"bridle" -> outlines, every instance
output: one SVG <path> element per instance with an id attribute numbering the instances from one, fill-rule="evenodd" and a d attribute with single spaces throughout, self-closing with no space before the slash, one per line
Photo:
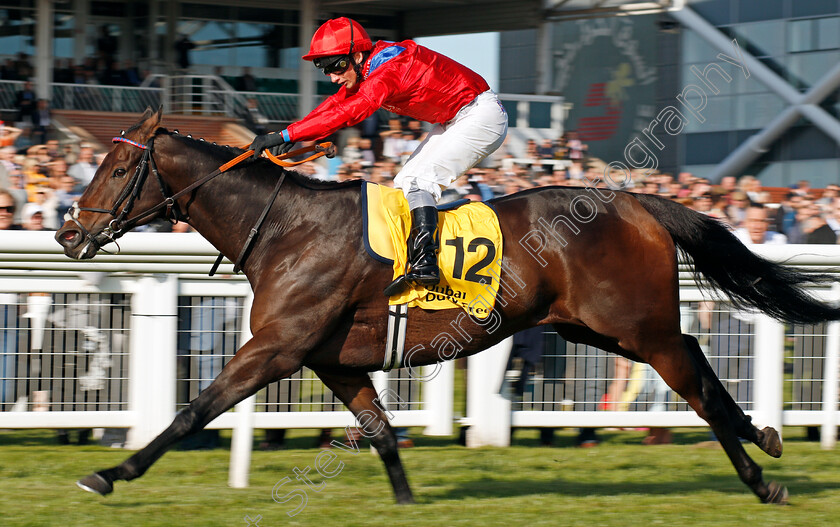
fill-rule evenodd
<path id="1" fill-rule="evenodd" d="M 79 206 L 78 202 L 74 202 L 64 219 L 72 221 L 80 230 L 88 241 L 98 249 L 107 244 L 113 242 L 136 225 L 142 219 L 166 207 L 166 217 L 174 222 L 187 218 L 179 209 L 175 199 L 185 192 L 183 191 L 171 196 L 168 187 L 160 175 L 154 160 L 154 134 L 147 145 L 128 139 L 121 135 L 112 139 L 113 143 L 122 142 L 141 149 L 143 153 L 130 180 L 123 188 L 110 209 Z M 150 170 L 155 174 L 162 195 L 164 199 L 161 203 L 131 218 L 126 219 L 133 209 L 136 201 L 143 189 Z M 78 219 L 80 212 L 89 212 L 110 214 L 113 218 L 103 230 L 94 235 L 80 223 Z"/>
<path id="2" fill-rule="evenodd" d="M 112 242 L 116 244 L 116 240 L 145 218 L 154 214 L 166 207 L 165 217 L 174 223 L 189 220 L 188 215 L 181 211 L 176 200 L 180 197 L 194 190 L 253 155 L 253 150 L 248 150 L 177 192 L 170 195 L 170 189 L 161 177 L 153 157 L 156 131 L 147 145 L 125 138 L 125 132 L 111 140 L 116 143 L 122 142 L 141 149 L 143 153 L 128 184 L 124 187 L 110 209 L 87 207 L 80 207 L 76 201 L 65 215 L 65 220 L 72 221 L 80 230 L 88 242 L 98 250 L 102 250 L 102 246 Z M 288 152 L 278 157 L 266 151 L 266 157 L 275 164 L 282 167 L 293 167 L 325 155 L 332 158 L 336 153 L 334 145 L 328 141 Z M 163 200 L 157 204 L 127 219 L 144 186 L 150 169 L 155 174 Z M 234 272 L 238 272 L 248 254 L 250 248 L 285 178 L 285 172 L 278 179 L 268 202 L 248 236 L 235 263 Z M 83 211 L 110 214 L 113 219 L 98 234 L 93 234 L 81 224 L 77 217 Z M 292 162 L 283 160 L 312 151 L 316 152 L 307 158 Z M 210 277 L 217 270 L 222 258 L 221 253 L 210 271 Z"/>

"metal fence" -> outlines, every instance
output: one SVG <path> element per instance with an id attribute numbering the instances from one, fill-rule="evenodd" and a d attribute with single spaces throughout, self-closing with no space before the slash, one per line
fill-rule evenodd
<path id="1" fill-rule="evenodd" d="M 146 107 L 156 108 L 163 103 L 166 113 L 194 115 L 224 115 L 229 117 L 244 118 L 248 111 L 248 99 L 255 99 L 260 113 L 273 125 L 293 122 L 299 118 L 299 97 L 298 93 L 243 92 L 233 89 L 223 78 L 212 75 L 175 75 L 169 76 L 156 74 L 151 76 L 140 87 L 53 83 L 50 104 L 53 109 L 137 113 L 144 111 Z M 562 131 L 567 106 L 562 97 L 512 94 L 499 94 L 500 99 L 509 113 L 511 126 L 527 128 L 541 128 Z M 0 111 L 16 111 L 16 95 L 23 85 L 22 81 L 0 80 Z M 323 100 L 323 96 L 316 96 L 316 102 Z"/>

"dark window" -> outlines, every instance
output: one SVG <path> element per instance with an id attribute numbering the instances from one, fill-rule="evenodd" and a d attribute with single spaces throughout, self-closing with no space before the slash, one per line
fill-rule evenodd
<path id="1" fill-rule="evenodd" d="M 832 158 L 837 156 L 837 148 L 835 142 L 816 127 L 798 127 L 793 129 L 786 135 L 785 140 L 789 152 L 788 159 L 793 160 L 802 160 L 828 158 Z"/>
<path id="2" fill-rule="evenodd" d="M 752 0 L 741 0 L 739 3 L 739 11 L 738 22 L 750 22 L 762 20 L 770 20 L 783 18 L 784 14 L 783 10 L 784 0 L 763 0 L 759 2 Z"/>
<path id="3" fill-rule="evenodd" d="M 838 13 L 838 0 L 809 0 L 807 1 L 791 1 L 792 16 L 797 17 L 823 15 Z"/>
<path id="4" fill-rule="evenodd" d="M 684 164 L 689 165 L 715 164 L 720 162 L 730 153 L 729 140 L 729 132 L 723 131 L 718 132 L 687 134 L 685 145 L 685 160 Z"/>
<path id="5" fill-rule="evenodd" d="M 692 3 L 689 6 L 701 16 L 711 23 L 716 26 L 729 24 L 733 22 L 731 11 L 731 2 L 727 0 L 708 0 L 708 1 Z"/>

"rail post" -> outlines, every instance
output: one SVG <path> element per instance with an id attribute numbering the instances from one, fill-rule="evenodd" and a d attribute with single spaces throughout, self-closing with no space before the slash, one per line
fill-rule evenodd
<path id="1" fill-rule="evenodd" d="M 254 429 L 254 413 L 256 394 L 253 394 L 235 406 L 235 426 L 232 432 L 231 452 L 228 485 L 234 488 L 246 488 L 249 484 L 249 475 Z M 252 336 L 250 329 L 250 316 L 254 293 L 250 290 L 243 304 L 242 322 L 240 344 L 244 345 Z"/>
<path id="2" fill-rule="evenodd" d="M 782 434 L 784 359 L 784 325 L 764 314 L 756 316 L 754 350 L 754 388 L 752 396 L 754 403 L 753 407 L 756 420 L 764 426 L 771 426 Z"/>
<path id="3" fill-rule="evenodd" d="M 454 361 L 449 360 L 438 364 L 424 367 L 424 376 L 435 375 L 422 384 L 424 407 L 431 415 L 431 422 L 424 430 L 424 435 L 439 436 L 450 436 L 453 431 L 454 369 Z M 434 369 L 440 367 L 438 372 L 434 375 Z"/>
<path id="4" fill-rule="evenodd" d="M 126 448 L 137 449 L 146 445 L 170 424 L 175 415 L 176 397 L 177 314 L 178 280 L 175 274 L 162 274 L 141 277 L 137 282 L 131 301 L 131 317 L 129 387 L 129 408 L 136 416 L 135 424 L 128 431 Z"/>
<path id="5" fill-rule="evenodd" d="M 828 324 L 825 355 L 823 398 L 823 421 L 821 429 L 821 447 L 826 450 L 835 448 L 837 436 L 838 388 L 838 379 L 840 364 L 840 322 L 835 321 Z"/>
<path id="6" fill-rule="evenodd" d="M 512 345 L 513 339 L 509 337 L 484 351 L 468 357 L 467 382 L 467 412 L 469 428 L 467 432 L 467 447 L 494 446 L 510 446 L 511 402 L 502 395 L 500 391 Z"/>

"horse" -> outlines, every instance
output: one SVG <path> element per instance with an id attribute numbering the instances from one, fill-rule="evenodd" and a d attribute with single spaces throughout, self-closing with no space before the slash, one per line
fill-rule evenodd
<path id="1" fill-rule="evenodd" d="M 208 386 L 150 443 L 117 466 L 92 473 L 76 483 L 84 489 L 106 496 L 118 480 L 131 480 L 144 474 L 169 448 L 270 383 L 288 377 L 304 366 L 312 369 L 358 419 L 384 463 L 397 504 L 413 503 L 413 496 L 397 450 L 396 438 L 368 374 L 384 367 L 388 304 L 383 291 L 393 278 L 393 268 L 368 256 L 364 247 L 360 181 L 320 182 L 260 159 L 249 159 L 220 174 L 217 167 L 246 151 L 186 137 L 161 126 L 162 110 L 146 110 L 139 122 L 118 138 L 55 237 L 70 259 L 92 259 L 100 249 L 130 229 L 158 217 L 187 222 L 232 262 L 236 259 L 254 292 L 250 321 L 251 337 Z M 550 323 L 566 340 L 592 345 L 635 361 L 647 363 L 710 425 L 740 478 L 763 503 L 787 503 L 788 491 L 782 484 L 764 481 L 761 468 L 745 451 L 740 439 L 750 441 L 771 457 L 782 456 L 779 432 L 770 427 L 759 430 L 732 399 L 711 368 L 695 338 L 681 333 L 678 303 L 678 250 L 691 257 L 698 276 L 739 306 L 751 306 L 784 321 L 806 323 L 840 319 L 840 310 L 819 302 L 803 291 L 804 284 L 829 280 L 826 275 L 804 273 L 758 257 L 733 236 L 721 222 L 666 199 L 595 188 L 542 187 L 491 200 L 505 241 L 500 287 L 490 323 L 468 316 L 460 309 L 429 311 L 414 307 L 409 311 L 405 340 L 412 368 L 441 362 L 440 350 L 429 344 L 433 335 L 448 334 L 448 360 L 474 354 L 523 329 Z M 242 250 L 262 209 L 265 222 L 247 251 Z M 278 198 L 266 208 L 273 187 Z"/>

